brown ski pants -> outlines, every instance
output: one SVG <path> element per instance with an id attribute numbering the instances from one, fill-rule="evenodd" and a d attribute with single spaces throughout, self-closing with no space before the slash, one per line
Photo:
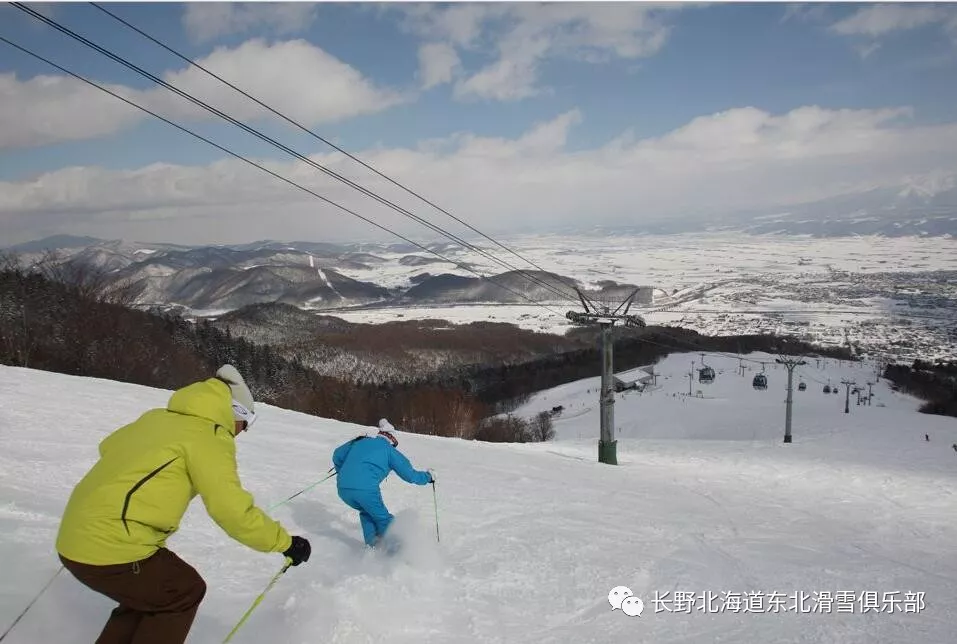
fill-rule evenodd
<path id="1" fill-rule="evenodd" d="M 98 566 L 79 563 L 60 557 L 62 563 L 81 583 L 119 603 L 110 617 L 95 644 L 181 644 L 185 641 L 206 590 L 205 582 L 194 568 L 167 549 L 162 548 L 149 558 L 126 564 Z"/>

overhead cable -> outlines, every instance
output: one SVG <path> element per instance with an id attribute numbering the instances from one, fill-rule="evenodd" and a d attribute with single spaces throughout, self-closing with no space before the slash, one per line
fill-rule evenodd
<path id="1" fill-rule="evenodd" d="M 525 295 L 478 272 L 464 264 L 451 259 L 380 224 L 320 194 L 249 159 L 242 155 L 160 115 L 137 103 L 120 95 L 115 92 L 32 51 L 0 35 L 0 41 L 59 70 L 68 75 L 108 94 L 127 104 L 148 114 L 187 134 L 212 146 L 227 154 L 317 198 L 334 207 L 374 226 L 424 251 L 474 274 L 490 283 L 514 294 L 563 318 L 563 314 L 540 302 L 531 299 Z"/>
<path id="2" fill-rule="evenodd" d="M 420 194 L 382 172 L 376 168 L 302 124 L 250 94 L 194 60 L 95 2 L 89 2 L 92 6 L 192 66 L 202 71 L 296 128 L 334 149 L 373 173 L 459 223 L 542 272 L 551 273 L 533 261 L 486 234 Z M 574 288 L 574 284 L 556 273 L 557 277 L 567 285 Z"/>
<path id="3" fill-rule="evenodd" d="M 90 48 L 174 93 L 201 108 L 305 163 L 399 213 L 460 244 L 483 255 L 487 258 L 521 274 L 528 280 L 545 288 L 565 299 L 574 300 L 573 296 L 558 289 L 552 285 L 533 275 L 515 267 L 421 217 L 347 178 L 252 127 L 240 121 L 133 63 L 67 27 L 19 2 L 12 2 L 13 6 Z"/>

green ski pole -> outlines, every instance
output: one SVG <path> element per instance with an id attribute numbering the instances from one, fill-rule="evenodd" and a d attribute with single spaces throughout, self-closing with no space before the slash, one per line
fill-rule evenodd
<path id="1" fill-rule="evenodd" d="M 223 642 L 225 644 L 230 641 L 235 634 L 247 620 L 251 614 L 282 575 L 286 572 L 293 562 L 291 558 L 286 557 L 286 561 L 282 568 L 271 580 L 265 589 L 255 600 L 236 625 L 225 638 Z"/>
<path id="2" fill-rule="evenodd" d="M 298 496 L 308 491 L 337 474 L 334 470 L 336 468 L 330 468 L 329 472 L 333 472 L 325 477 L 289 497 L 288 498 L 269 507 L 266 511 L 270 512 L 287 503 Z"/>

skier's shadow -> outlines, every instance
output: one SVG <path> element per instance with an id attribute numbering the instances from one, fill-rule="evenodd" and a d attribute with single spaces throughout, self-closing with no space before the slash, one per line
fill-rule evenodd
<path id="1" fill-rule="evenodd" d="M 297 524 L 301 526 L 311 534 L 331 538 L 342 543 L 349 549 L 350 553 L 358 555 L 364 551 L 364 545 L 360 538 L 349 534 L 335 527 L 342 519 L 327 510 L 323 504 L 316 502 L 302 501 L 291 505 L 293 517 Z M 359 530 L 358 523 L 355 528 Z"/>

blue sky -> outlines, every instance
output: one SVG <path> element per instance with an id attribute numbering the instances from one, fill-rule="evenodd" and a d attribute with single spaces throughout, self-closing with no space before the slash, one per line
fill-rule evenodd
<path id="1" fill-rule="evenodd" d="M 804 136 L 772 120 L 811 106 L 824 112 L 811 121 L 837 124 L 849 131 L 870 126 L 878 137 L 907 138 L 907 131 L 938 127 L 949 128 L 957 119 L 957 10 L 944 5 L 786 4 L 627 5 L 623 4 L 495 5 L 270 4 L 205 6 L 168 3 L 107 4 L 108 8 L 189 56 L 203 60 L 219 47 L 222 54 L 218 71 L 352 151 L 414 150 L 424 141 L 456 136 L 517 142 L 537 126 L 573 114 L 554 128 L 545 147 L 566 160 L 594 154 L 610 141 L 623 138 L 636 160 L 643 149 L 698 120 L 732 112 L 722 123 L 764 137 L 763 118 L 783 136 Z M 11 195 L 2 221 L 15 222 L 18 235 L 34 234 L 23 218 L 38 208 L 36 191 L 51 191 L 43 205 L 66 199 L 54 180 L 63 168 L 96 169 L 98 173 L 140 169 L 158 163 L 202 170 L 225 155 L 150 119 L 129 118 L 123 127 L 101 109 L 99 119 L 83 114 L 84 95 L 65 82 L 54 91 L 29 84 L 35 76 L 59 73 L 0 43 L 0 73 L 8 106 L 0 116 L 0 188 Z M 166 114 L 238 151 L 284 162 L 289 158 L 228 126 L 178 110 L 141 78 L 6 4 L 0 8 L 0 33 L 93 79 L 135 90 Z M 158 74 L 182 71 L 185 64 L 85 3 L 35 6 L 53 18 Z M 235 96 L 215 104 L 308 154 L 327 153 L 318 142 L 256 115 Z M 917 161 L 896 171 L 897 178 L 941 171 L 943 150 L 907 150 Z M 429 87 L 422 47 L 445 53 L 431 68 L 435 78 Z M 901 107 L 910 108 L 903 120 L 872 117 L 876 112 Z M 527 207 L 529 196 L 501 206 L 503 213 Z M 307 49 L 278 51 L 279 45 L 300 39 Z M 843 184 L 892 180 L 855 176 L 843 178 Z M 160 195 L 153 196 L 149 209 L 163 208 Z M 330 108 L 329 92 L 346 97 Z M 845 124 L 844 110 L 861 116 Z M 103 209 L 131 207 L 111 201 Z M 21 202 L 28 187 L 34 203 Z M 817 183 L 804 193 L 817 197 Z M 231 54 L 249 47 L 246 57 Z M 315 92 L 303 99 L 304 86 Z"/>

